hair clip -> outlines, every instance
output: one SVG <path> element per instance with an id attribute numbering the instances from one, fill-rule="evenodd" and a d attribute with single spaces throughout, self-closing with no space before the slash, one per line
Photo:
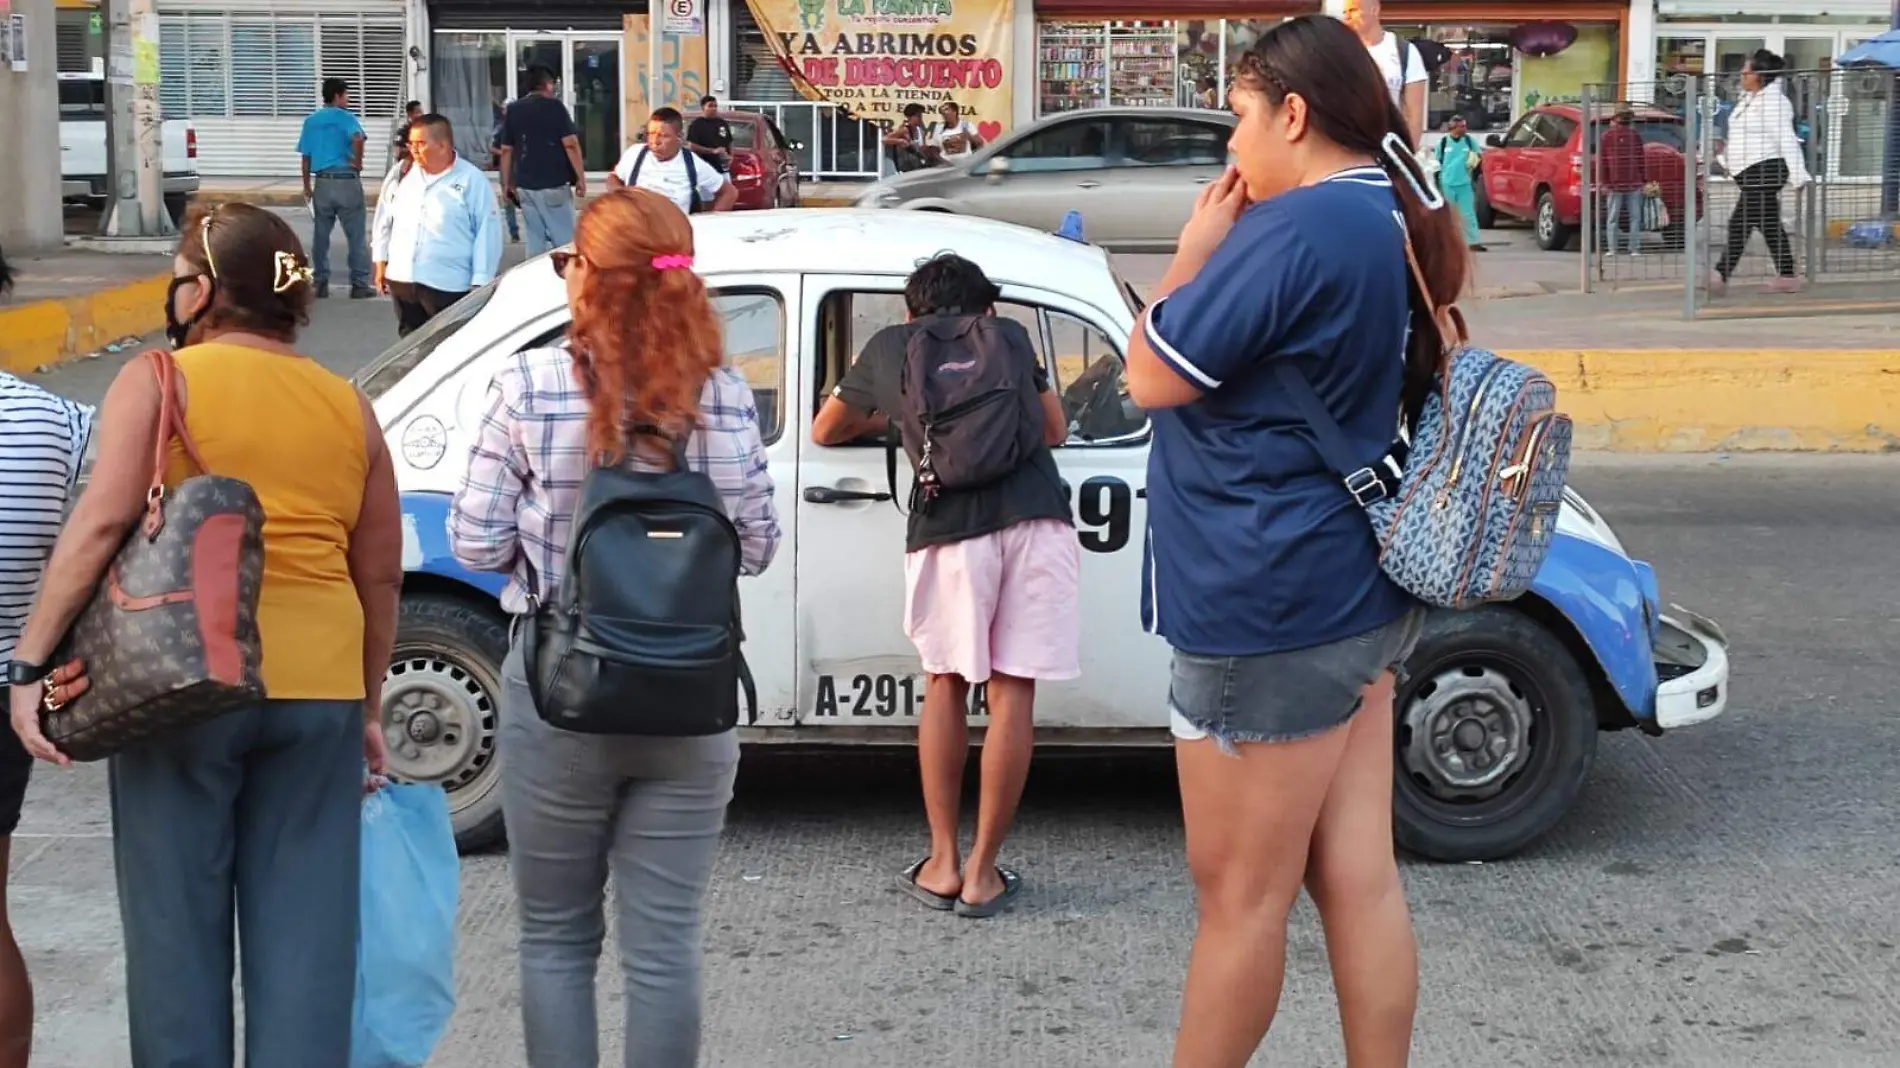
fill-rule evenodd
<path id="1" fill-rule="evenodd" d="M 311 283 L 315 274 L 309 265 L 300 265 L 293 253 L 280 250 L 274 253 L 274 276 L 272 293 L 281 294 L 300 283 Z"/>
<path id="2" fill-rule="evenodd" d="M 1381 141 L 1381 149 L 1393 168 L 1410 184 L 1426 209 L 1434 211 L 1446 208 L 1447 201 L 1432 176 L 1423 172 L 1416 158 L 1396 132 L 1387 132 Z"/>
<path id="3" fill-rule="evenodd" d="M 673 269 L 687 269 L 693 266 L 694 260 L 691 255 L 677 254 L 654 256 L 651 260 L 651 266 L 655 269 L 661 271 Z"/>
<path id="4" fill-rule="evenodd" d="M 215 206 L 202 220 L 200 237 L 207 268 L 213 281 L 218 280 L 219 274 L 211 249 L 210 234 L 213 219 L 217 213 Z"/>

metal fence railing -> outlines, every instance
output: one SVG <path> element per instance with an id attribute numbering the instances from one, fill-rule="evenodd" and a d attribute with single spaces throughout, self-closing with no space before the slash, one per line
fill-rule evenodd
<path id="1" fill-rule="evenodd" d="M 822 101 L 736 101 L 726 104 L 730 108 L 763 114 L 772 119 L 788 140 L 803 145 L 796 153 L 802 178 L 814 180 L 865 181 L 878 178 L 884 131 L 877 123 L 848 117 L 836 104 Z"/>
<path id="2" fill-rule="evenodd" d="M 1585 290 L 1660 285 L 1682 285 L 1685 315 L 1762 294 L 1829 286 L 1853 300 L 1862 291 L 1891 301 L 1900 271 L 1900 75 L 1891 69 L 1839 69 L 1785 72 L 1750 101 L 1734 75 L 1679 75 L 1654 83 L 1586 86 L 1580 109 L 1584 132 L 1576 165 L 1581 204 L 1579 233 Z M 1790 115 L 1787 139 L 1774 152 L 1775 124 L 1762 127 L 1762 108 Z M 1772 93 L 1788 101 L 1785 112 Z M 1750 159 L 1732 159 L 1730 148 Z M 1812 180 L 1797 184 L 1799 171 Z"/>

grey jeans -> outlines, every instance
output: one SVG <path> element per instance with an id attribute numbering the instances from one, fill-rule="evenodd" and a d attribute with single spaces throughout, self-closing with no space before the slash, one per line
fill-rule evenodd
<path id="1" fill-rule="evenodd" d="M 353 289 L 367 289 L 371 282 L 371 255 L 366 233 L 366 203 L 361 179 L 354 171 L 323 171 L 313 178 L 313 239 L 310 250 L 313 278 L 316 285 L 325 287 L 330 281 L 330 240 L 333 225 L 340 223 L 347 243 L 350 280 Z"/>
<path id="2" fill-rule="evenodd" d="M 565 245 L 573 240 L 576 223 L 573 189 L 564 186 L 550 189 L 518 189 L 523 225 L 526 254 L 531 257 Z"/>
<path id="3" fill-rule="evenodd" d="M 526 1055 L 530 1068 L 596 1068 L 600 1055 L 594 980 L 605 934 L 605 886 L 613 875 L 625 1006 L 625 1065 L 629 1068 L 693 1068 L 698 1059 L 701 1025 L 702 905 L 736 775 L 739 747 L 734 733 L 692 738 L 581 735 L 553 728 L 532 707 L 517 644 L 504 663 L 501 745 L 503 803 L 520 920 L 519 953 Z"/>
<path id="4" fill-rule="evenodd" d="M 269 700 L 112 757 L 109 775 L 115 864 L 123 926 L 131 1057 L 134 1068 L 231 1068 L 234 1062 L 233 957 L 241 952 L 245 1065 L 275 1068 L 349 1068 L 358 935 L 361 804 L 364 777 L 362 701 Z"/>

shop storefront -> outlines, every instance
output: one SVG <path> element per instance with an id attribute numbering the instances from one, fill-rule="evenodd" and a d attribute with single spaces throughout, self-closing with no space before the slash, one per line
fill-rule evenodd
<path id="1" fill-rule="evenodd" d="M 625 16 L 646 14 L 645 1 L 578 0 L 541 4 L 528 0 L 430 0 L 428 14 L 431 41 L 430 74 L 431 105 L 454 126 L 458 152 L 485 167 L 492 163 L 492 137 L 506 106 L 525 91 L 528 70 L 539 65 L 553 72 L 578 132 L 583 160 L 590 174 L 609 171 L 644 116 L 635 116 L 632 127 L 625 120 L 628 76 L 644 69 L 646 58 L 627 55 Z"/>
<path id="2" fill-rule="evenodd" d="M 1543 104 L 1580 101 L 1585 87 L 1624 82 L 1628 54 L 1628 6 L 1612 2 L 1557 2 L 1537 4 L 1424 0 L 1391 0 L 1383 6 L 1382 19 L 1389 29 L 1427 49 L 1431 62 L 1427 98 L 1427 132 L 1441 131 L 1453 115 L 1463 116 L 1474 133 L 1502 132 L 1527 109 Z M 1533 22 L 1550 24 L 1544 33 L 1527 34 L 1524 28 Z"/>
<path id="3" fill-rule="evenodd" d="M 1187 5 L 1131 4 L 1116 0 L 1049 0 L 1036 6 L 1035 117 L 1091 107 L 1223 107 L 1233 62 L 1265 31 L 1288 17 L 1321 10 L 1319 1 L 1236 4 L 1198 3 L 1186 11 L 1178 10 Z M 1221 17 L 1229 6 L 1249 17 Z"/>
<path id="4" fill-rule="evenodd" d="M 290 177 L 301 172 L 296 146 L 303 119 L 320 104 L 320 85 L 324 78 L 341 77 L 352 86 L 352 107 L 372 133 L 369 166 L 379 166 L 389 139 L 385 134 L 409 92 L 408 35 L 403 0 L 159 0 L 161 109 L 166 119 L 189 119 L 196 128 L 201 172 L 211 176 Z M 105 31 L 97 4 L 62 0 L 56 16 L 56 58 L 62 75 L 104 75 Z"/>

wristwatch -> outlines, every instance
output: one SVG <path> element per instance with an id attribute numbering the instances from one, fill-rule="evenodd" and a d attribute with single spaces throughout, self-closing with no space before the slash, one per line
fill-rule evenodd
<path id="1" fill-rule="evenodd" d="M 6 681 L 9 686 L 26 686 L 39 683 L 51 673 L 50 665 L 43 664 L 34 664 L 16 659 L 7 661 L 6 670 Z"/>

